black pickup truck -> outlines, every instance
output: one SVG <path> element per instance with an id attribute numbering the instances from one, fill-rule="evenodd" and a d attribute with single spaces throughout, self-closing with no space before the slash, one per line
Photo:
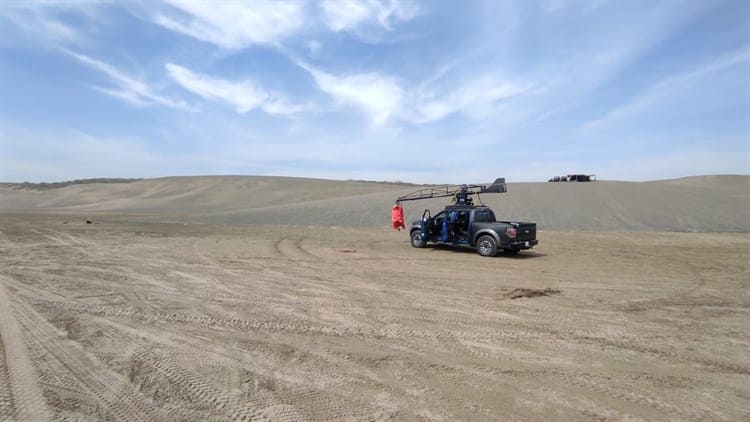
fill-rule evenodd
<path id="1" fill-rule="evenodd" d="M 425 210 L 421 219 L 413 222 L 410 228 L 411 243 L 413 247 L 421 248 L 426 246 L 430 243 L 453 246 L 474 247 L 481 256 L 494 256 L 500 251 L 506 254 L 514 254 L 523 249 L 529 249 L 538 244 L 536 237 L 536 224 L 527 222 L 496 221 L 494 213 L 491 209 L 485 206 L 463 205 L 450 205 L 432 217 L 429 210 Z"/>

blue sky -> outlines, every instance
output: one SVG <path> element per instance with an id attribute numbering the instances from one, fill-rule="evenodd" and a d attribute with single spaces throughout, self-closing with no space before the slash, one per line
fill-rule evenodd
<path id="1" fill-rule="evenodd" d="M 750 1 L 627 1 L 623 0 L 467 1 L 364 0 L 360 1 L 201 1 L 187 0 L 106 2 L 9 0 L 0 5 L 0 181 L 53 181 L 77 178 L 223 174 L 269 175 L 443 183 L 485 182 L 504 175 L 510 181 L 540 181 L 561 173 L 596 173 L 600 179 L 649 180 L 701 174 L 750 174 Z"/>

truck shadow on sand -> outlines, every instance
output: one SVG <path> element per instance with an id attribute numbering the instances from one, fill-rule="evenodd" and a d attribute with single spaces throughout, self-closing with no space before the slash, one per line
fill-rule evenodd
<path id="1" fill-rule="evenodd" d="M 458 254 L 477 254 L 476 248 L 470 247 L 457 247 L 445 245 L 430 245 L 426 247 L 433 252 L 450 252 Z M 540 258 L 547 256 L 546 254 L 535 252 L 523 251 L 513 254 L 509 254 L 501 251 L 493 258 L 500 258 L 522 260 Z"/>

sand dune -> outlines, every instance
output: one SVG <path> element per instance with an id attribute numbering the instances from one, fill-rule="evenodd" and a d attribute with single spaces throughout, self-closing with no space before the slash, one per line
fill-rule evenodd
<path id="1" fill-rule="evenodd" d="M 81 213 L 112 212 L 139 213 L 141 218 L 162 221 L 190 221 L 225 223 L 360 226 L 388 226 L 389 210 L 395 198 L 419 187 L 415 185 L 277 177 L 235 176 L 201 176 L 160 178 L 121 183 L 98 183 L 76 184 L 44 190 L 9 184 L 0 186 L 0 211 L 47 211 Z M 750 176 L 717 175 L 648 182 L 601 181 L 594 183 L 514 183 L 510 180 L 507 194 L 482 195 L 481 200 L 494 208 L 499 217 L 517 220 L 536 221 L 542 229 L 560 230 L 750 232 Z M 427 201 L 405 203 L 407 220 L 418 218 L 424 208 L 438 209 L 446 203 L 446 198 Z"/>

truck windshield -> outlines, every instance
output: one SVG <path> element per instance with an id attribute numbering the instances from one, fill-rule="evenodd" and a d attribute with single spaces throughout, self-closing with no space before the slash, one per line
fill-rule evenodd
<path id="1" fill-rule="evenodd" d="M 492 210 L 488 209 L 480 209 L 475 212 L 475 221 L 478 222 L 494 222 L 496 221 L 495 216 Z"/>

